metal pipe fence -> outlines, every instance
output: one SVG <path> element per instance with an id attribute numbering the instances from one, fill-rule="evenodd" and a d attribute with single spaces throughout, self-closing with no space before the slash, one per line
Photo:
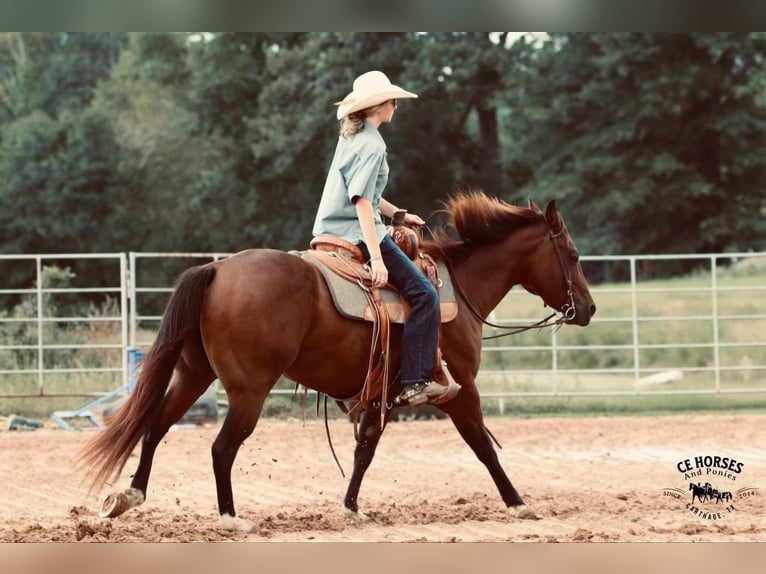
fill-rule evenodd
<path id="1" fill-rule="evenodd" d="M 0 255 L 0 375 L 0 397 L 17 397 L 98 396 L 103 393 L 104 385 L 124 384 L 127 379 L 128 314 L 127 305 L 127 256 L 123 253 Z M 99 284 L 84 284 L 77 275 L 96 277 Z M 101 381 L 92 378 L 94 374 L 100 376 Z"/>
<path id="2" fill-rule="evenodd" d="M 485 342 L 478 382 L 484 398 L 555 396 L 612 396 L 658 394 L 766 393 L 766 314 L 761 306 L 766 290 L 766 253 L 713 254 L 592 256 L 581 257 L 587 277 L 597 277 L 590 287 L 599 310 L 588 328 L 565 326 L 558 331 L 533 331 Z M 219 260 L 230 253 L 130 253 L 106 254 L 0 255 L 0 397 L 108 396 L 130 385 L 130 354 L 147 350 L 154 336 L 167 298 L 179 273 L 192 265 Z M 515 287 L 493 313 L 492 320 L 502 324 L 532 323 L 545 314 L 539 299 Z M 101 265 L 99 285 L 83 285 L 76 272 L 91 265 Z M 6 284 L 8 277 L 22 277 L 21 283 Z M 496 334 L 488 326 L 484 334 Z"/>
<path id="3" fill-rule="evenodd" d="M 485 344 L 479 383 L 485 396 L 563 396 L 752 393 L 766 393 L 766 314 L 760 304 L 766 293 L 766 253 L 605 256 L 581 257 L 588 277 L 588 268 L 599 276 L 613 276 L 590 286 L 599 311 L 586 329 L 565 326 L 558 331 L 522 336 L 506 344 Z M 518 316 L 519 309 L 528 311 L 538 299 L 515 288 L 493 314 L 498 323 L 533 322 L 535 315 Z M 681 276 L 665 272 L 674 268 L 687 269 Z"/>

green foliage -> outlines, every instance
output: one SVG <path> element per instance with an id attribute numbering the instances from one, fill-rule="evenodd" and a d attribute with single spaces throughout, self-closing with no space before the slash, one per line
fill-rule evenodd
<path id="1" fill-rule="evenodd" d="M 86 252 L 114 248 L 119 239 L 119 198 L 122 182 L 117 163 L 119 154 L 109 119 L 96 111 L 88 110 L 78 115 L 55 120 L 38 111 L 9 125 L 0 144 L 0 236 L 6 252 Z"/>
<path id="2" fill-rule="evenodd" d="M 171 85 L 184 86 L 189 77 L 189 70 L 186 64 L 187 52 L 185 44 L 186 36 L 181 34 L 163 33 L 143 33 L 135 35 L 135 49 L 139 66 L 145 79 L 165 85 Z"/>
<path id="3" fill-rule="evenodd" d="M 382 127 L 392 168 L 387 198 L 438 224 L 437 211 L 456 185 L 486 189 L 488 193 L 521 203 L 531 196 L 540 204 L 555 196 L 583 254 L 760 250 L 766 248 L 766 156 L 759 152 L 766 119 L 766 36 L 762 33 L 632 33 L 552 34 L 541 43 L 524 37 L 510 44 L 506 33 L 44 33 L 0 33 L 0 238 L 3 252 L 198 250 L 231 251 L 246 247 L 304 248 L 310 238 L 311 226 L 338 130 L 333 104 L 347 93 L 356 74 L 377 68 L 421 97 L 400 104 L 394 123 Z"/>
<path id="4" fill-rule="evenodd" d="M 514 133 L 526 134 L 525 161 L 537 165 L 529 190 L 557 195 L 572 227 L 581 235 L 580 248 L 587 253 L 683 252 L 764 249 L 763 190 L 766 179 L 766 160 L 758 150 L 766 119 L 763 108 L 754 101 L 747 87 L 763 74 L 765 39 L 759 34 L 571 34 L 553 37 L 524 71 L 514 97 L 515 114 L 511 122 Z"/>
<path id="5" fill-rule="evenodd" d="M 233 33 L 225 32 L 213 34 L 204 41 L 198 41 L 191 45 L 191 70 L 194 77 L 191 88 L 190 105 L 198 119 L 200 130 L 206 134 L 218 132 L 228 136 L 241 136 L 246 120 L 257 110 L 257 101 L 264 82 L 265 49 L 270 45 L 268 35 L 261 33 Z"/>
<path id="6" fill-rule="evenodd" d="M 79 111 L 86 107 L 91 101 L 95 87 L 99 81 L 108 78 L 112 67 L 126 41 L 124 33 L 59 32 L 55 33 L 19 33 L 15 40 L 21 99 L 20 114 L 30 113 L 35 110 L 39 110 L 55 118 L 65 111 Z"/>

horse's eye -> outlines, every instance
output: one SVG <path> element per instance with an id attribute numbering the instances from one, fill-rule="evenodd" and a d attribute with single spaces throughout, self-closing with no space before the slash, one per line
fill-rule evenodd
<path id="1" fill-rule="evenodd" d="M 580 256 L 578 252 L 576 251 L 571 251 L 569 254 L 570 261 L 573 263 L 577 263 L 579 260 Z"/>

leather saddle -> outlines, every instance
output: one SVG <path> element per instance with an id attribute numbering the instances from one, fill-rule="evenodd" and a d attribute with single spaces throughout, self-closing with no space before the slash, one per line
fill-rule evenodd
<path id="1" fill-rule="evenodd" d="M 361 390 L 353 397 L 349 399 L 354 405 L 348 410 L 342 400 L 335 399 L 341 410 L 353 415 L 369 408 L 376 400 L 380 400 L 381 429 L 385 423 L 385 414 L 388 404 L 389 387 L 395 378 L 391 376 L 389 363 L 390 323 L 404 323 L 409 314 L 409 306 L 393 287 L 372 288 L 370 272 L 358 247 L 346 241 L 330 237 L 317 237 L 312 240 L 309 251 L 291 252 L 316 267 L 322 274 L 327 284 L 338 312 L 345 317 L 371 322 L 373 326 L 368 372 Z M 389 233 L 394 240 L 421 270 L 436 288 L 440 298 L 441 323 L 450 321 L 456 317 L 458 308 L 454 290 L 446 267 L 418 249 L 419 239 L 415 231 L 403 226 L 390 226 Z M 433 379 L 447 388 L 440 401 L 448 401 L 456 395 L 460 387 L 449 374 L 441 355 L 441 351 L 438 347 Z"/>
<path id="2" fill-rule="evenodd" d="M 338 312 L 348 318 L 373 322 L 376 316 L 376 312 L 365 292 L 365 281 L 369 281 L 369 271 L 358 248 L 352 244 L 334 238 L 318 237 L 311 241 L 311 250 L 299 252 L 301 257 L 318 268 L 324 277 Z M 455 292 L 446 265 L 418 252 L 413 262 L 426 276 L 432 279 L 439 294 L 442 324 L 451 321 L 456 317 L 458 308 Z M 396 289 L 388 285 L 379 289 L 380 298 L 385 305 L 390 322 L 400 324 L 404 323 L 409 314 L 409 306 Z"/>

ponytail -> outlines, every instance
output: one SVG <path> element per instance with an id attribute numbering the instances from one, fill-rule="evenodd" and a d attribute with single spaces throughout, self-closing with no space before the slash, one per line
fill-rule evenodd
<path id="1" fill-rule="evenodd" d="M 365 109 L 350 113 L 341 120 L 340 135 L 343 139 L 349 139 L 363 129 L 365 119 L 367 114 Z"/>
<path id="2" fill-rule="evenodd" d="M 365 119 L 370 116 L 376 113 L 386 102 L 374 106 L 353 112 L 350 113 L 341 120 L 340 135 L 343 139 L 348 139 L 352 137 L 357 133 L 363 129 Z"/>

